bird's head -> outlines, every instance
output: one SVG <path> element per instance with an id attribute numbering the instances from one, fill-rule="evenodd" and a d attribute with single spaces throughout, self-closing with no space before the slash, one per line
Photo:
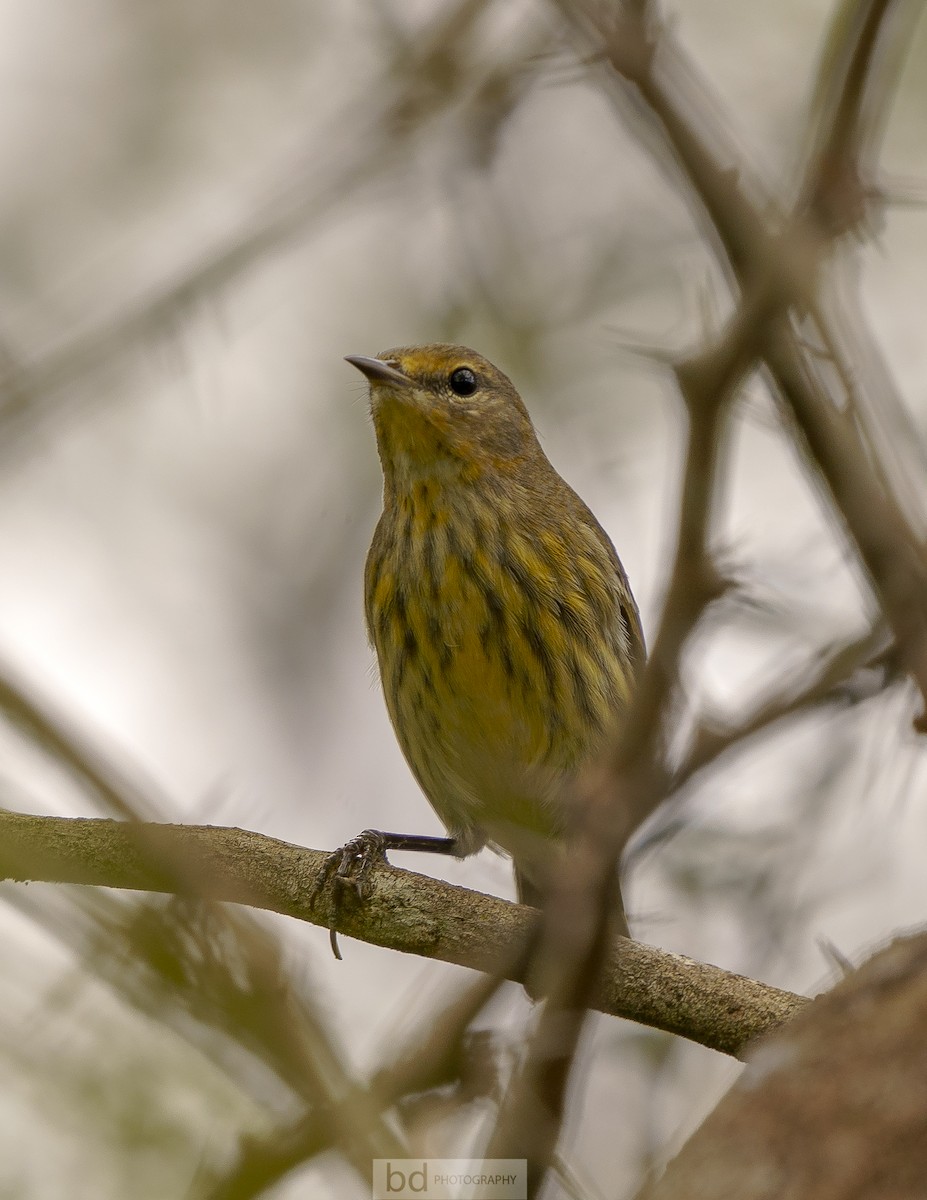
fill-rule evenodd
<path id="1" fill-rule="evenodd" d="M 524 404 L 510 380 L 481 355 L 465 347 L 446 343 L 386 350 L 375 357 L 348 356 L 346 360 L 359 369 L 369 380 L 372 412 L 383 469 L 387 477 L 455 472 L 475 478 L 482 472 L 505 471 L 540 453 L 536 435 Z"/>

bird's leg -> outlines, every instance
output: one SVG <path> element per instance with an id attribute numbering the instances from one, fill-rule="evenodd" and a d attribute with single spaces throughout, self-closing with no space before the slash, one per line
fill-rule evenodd
<path id="1" fill-rule="evenodd" d="M 376 863 L 386 861 L 386 852 L 393 850 L 411 851 L 451 855 L 458 854 L 458 844 L 455 838 L 421 835 L 400 834 L 371 829 L 366 829 L 330 855 L 324 867 L 323 882 L 333 881 L 338 888 L 352 888 L 362 901 L 370 895 L 369 873 Z"/>
<path id="2" fill-rule="evenodd" d="M 371 829 L 366 829 L 328 856 L 318 885 L 320 889 L 329 883 L 332 887 L 332 900 L 337 909 L 346 891 L 351 891 L 361 901 L 367 899 L 371 893 L 370 873 L 375 863 L 386 863 L 386 851 L 399 850 L 454 855 L 458 853 L 458 842 L 454 838 L 425 835 L 400 834 Z M 330 926 L 330 941 L 336 958 L 341 958 L 334 928 Z"/>
<path id="3" fill-rule="evenodd" d="M 354 841 L 370 837 L 379 840 L 381 856 L 390 850 L 396 850 L 449 855 L 459 855 L 460 851 L 458 840 L 454 838 L 426 835 L 399 834 L 375 830 L 365 830 Z"/>

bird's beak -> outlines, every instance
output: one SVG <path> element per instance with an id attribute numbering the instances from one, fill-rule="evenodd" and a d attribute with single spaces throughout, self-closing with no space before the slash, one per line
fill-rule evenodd
<path id="1" fill-rule="evenodd" d="M 363 373 L 372 384 L 379 383 L 386 383 L 407 387 L 411 385 L 411 380 L 399 370 L 378 358 L 363 356 L 345 356 L 345 360 Z"/>

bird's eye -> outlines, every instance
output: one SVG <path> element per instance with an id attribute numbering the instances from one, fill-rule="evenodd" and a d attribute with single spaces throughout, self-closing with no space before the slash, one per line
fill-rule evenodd
<path id="1" fill-rule="evenodd" d="M 475 373 L 467 367 L 456 368 L 450 375 L 449 382 L 451 389 L 456 395 L 465 397 L 473 395 L 477 389 L 478 383 Z"/>

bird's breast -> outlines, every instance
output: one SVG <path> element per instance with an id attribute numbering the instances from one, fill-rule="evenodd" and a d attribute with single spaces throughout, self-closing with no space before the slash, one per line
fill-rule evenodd
<path id="1" fill-rule="evenodd" d="M 431 738 L 462 756 L 467 752 L 528 767 L 544 762 L 571 768 L 601 734 L 628 684 L 621 673 L 612 599 L 600 576 L 611 567 L 588 560 L 553 529 L 533 529 L 494 497 L 468 492 L 460 498 L 423 487 L 384 513 L 368 559 L 366 582 L 367 618 L 390 711 L 400 737 L 408 726 L 431 728 Z"/>

